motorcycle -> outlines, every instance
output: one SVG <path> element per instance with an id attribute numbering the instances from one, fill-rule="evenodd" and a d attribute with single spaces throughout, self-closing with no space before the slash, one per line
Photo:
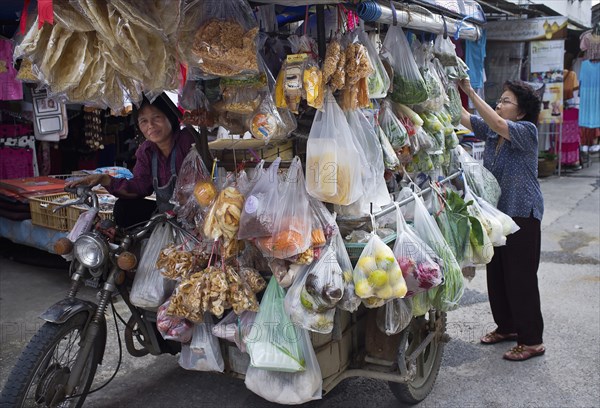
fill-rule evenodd
<path id="1" fill-rule="evenodd" d="M 121 229 L 111 221 L 92 222 L 90 228 L 80 234 L 74 242 L 61 241 L 55 246 L 57 253 L 74 254 L 70 267 L 71 286 L 65 298 L 50 307 L 40 316 L 45 322 L 23 351 L 12 371 L 1 394 L 0 405 L 14 407 L 81 407 L 89 394 L 103 388 L 106 384 L 95 390 L 90 390 L 98 367 L 103 361 L 106 346 L 107 328 L 106 314 L 110 304 L 117 329 L 117 315 L 125 324 L 123 335 L 127 351 L 134 357 L 169 353 L 176 356 L 181 350 L 181 343 L 163 339 L 156 326 L 157 312 L 138 307 L 130 302 L 131 276 L 139 262 L 143 244 L 157 226 L 167 223 L 177 230 L 200 242 L 180 227 L 171 214 L 156 214 L 142 225 Z M 337 310 L 332 333 L 328 336 L 311 334 L 311 339 L 322 374 L 322 390 L 324 395 L 345 379 L 351 377 L 366 377 L 387 381 L 393 394 L 404 403 L 415 404 L 426 398 L 433 388 L 441 363 L 446 341 L 446 313 L 434 310 L 412 319 L 406 328 L 396 335 L 386 336 L 375 324 L 375 310 L 362 307 L 355 313 Z M 241 353 L 233 343 L 219 338 L 225 364 L 224 373 L 242 379 L 250 362 L 247 354 Z M 99 207 L 97 194 L 87 186 L 64 189 L 78 197 L 77 201 L 65 205 L 87 204 L 98 213 Z M 118 293 L 132 314 L 126 323 L 116 312 L 111 300 Z M 82 285 L 98 288 L 97 302 L 86 301 L 77 296 Z"/>

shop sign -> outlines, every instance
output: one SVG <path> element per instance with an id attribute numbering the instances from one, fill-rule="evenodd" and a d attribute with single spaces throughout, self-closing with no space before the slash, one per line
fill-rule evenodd
<path id="1" fill-rule="evenodd" d="M 567 17 L 557 16 L 559 17 L 545 17 L 517 20 L 507 20 L 488 22 L 485 27 L 488 41 L 521 41 L 552 40 L 566 38 L 568 21 Z"/>
<path id="2" fill-rule="evenodd" d="M 563 112 L 563 79 L 564 40 L 556 40 L 554 41 L 534 41 L 530 43 L 530 81 L 540 84 L 545 84 L 544 92 L 542 98 L 542 108 L 539 119 L 539 123 L 561 123 Z"/>

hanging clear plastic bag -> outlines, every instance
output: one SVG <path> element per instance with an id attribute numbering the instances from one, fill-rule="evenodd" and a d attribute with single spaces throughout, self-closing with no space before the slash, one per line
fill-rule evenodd
<path id="1" fill-rule="evenodd" d="M 332 240 L 331 247 L 335 250 L 335 254 L 338 264 L 342 270 L 343 286 L 343 295 L 337 305 L 338 308 L 351 312 L 356 311 L 360 305 L 361 299 L 356 295 L 353 278 L 353 267 L 342 237 L 340 233 L 336 233 Z"/>
<path id="2" fill-rule="evenodd" d="M 213 323 L 212 316 L 206 312 L 203 323 L 194 324 L 193 333 L 191 343 L 182 345 L 182 348 L 179 360 L 179 365 L 183 368 L 188 370 L 203 371 L 210 371 L 223 372 L 224 368 L 224 362 L 222 356 L 218 338 L 212 334 Z"/>
<path id="3" fill-rule="evenodd" d="M 418 293 L 426 291 L 441 284 L 443 279 L 442 270 L 440 266 L 441 261 L 436 254 L 414 231 L 406 222 L 399 207 L 396 202 L 397 209 L 396 213 L 397 221 L 397 235 L 393 251 L 402 271 L 407 287 L 407 292 L 406 297 L 411 297 Z"/>
<path id="4" fill-rule="evenodd" d="M 212 328 L 212 334 L 217 337 L 222 338 L 229 341 L 234 342 L 241 352 L 246 352 L 245 340 L 248 335 L 255 320 L 257 313 L 250 311 L 244 311 L 239 315 L 232 311 L 228 314 Z"/>
<path id="5" fill-rule="evenodd" d="M 426 292 L 434 307 L 439 310 L 444 311 L 454 310 L 458 307 L 458 303 L 464 292 L 464 283 L 461 268 L 434 219 L 429 213 L 422 199 L 414 194 L 415 207 L 414 224 L 414 228 L 420 238 L 434 250 L 440 260 L 444 279 L 443 284 Z"/>
<path id="6" fill-rule="evenodd" d="M 213 127 L 215 122 L 215 114 L 208 99 L 202 90 L 202 82 L 188 78 L 180 94 L 179 104 L 185 111 L 182 118 L 182 123 L 189 125 L 204 127 L 209 128 Z"/>
<path id="7" fill-rule="evenodd" d="M 313 400 L 320 399 L 322 394 L 322 376 L 320 367 L 307 330 L 297 329 L 298 335 L 295 340 L 300 348 L 305 360 L 305 370 L 300 372 L 278 372 L 249 366 L 245 378 L 245 384 L 248 389 L 256 394 L 269 401 L 280 404 L 301 404 Z"/>
<path id="8" fill-rule="evenodd" d="M 378 329 L 387 335 L 391 336 L 399 333 L 409 325 L 412 319 L 413 315 L 412 300 L 408 298 L 402 299 L 394 299 L 387 302 L 384 306 L 377 309 L 376 321 Z"/>
<path id="9" fill-rule="evenodd" d="M 360 42 L 366 47 L 368 57 L 373 68 L 373 73 L 368 76 L 368 89 L 369 97 L 374 99 L 385 98 L 391 82 L 386 70 L 380 58 L 378 53 L 366 32 L 362 31 L 358 34 Z"/>
<path id="10" fill-rule="evenodd" d="M 505 245 L 507 236 L 518 231 L 520 228 L 511 217 L 501 211 L 482 198 L 477 196 L 474 194 L 481 208 L 484 215 L 490 222 L 494 223 L 494 219 L 500 223 L 503 238 L 499 238 L 497 232 L 491 240 L 495 247 Z M 498 230 L 496 223 L 496 230 Z"/>
<path id="11" fill-rule="evenodd" d="M 276 279 L 271 279 L 261 301 L 259 310 L 254 323 L 246 339 L 246 346 L 251 359 L 251 366 L 265 370 L 291 372 L 305 371 L 306 367 L 306 356 L 302 349 L 300 338 L 302 331 L 293 324 L 284 309 L 285 292 L 279 285 Z"/>
<path id="12" fill-rule="evenodd" d="M 445 105 L 451 117 L 451 121 L 453 126 L 458 126 L 460 123 L 462 112 L 462 103 L 458 88 L 455 82 L 450 82 L 446 90 L 448 98 L 448 103 Z"/>
<path id="13" fill-rule="evenodd" d="M 322 264 L 320 259 L 311 265 L 302 267 L 291 286 L 286 293 L 284 304 L 285 310 L 292 322 L 297 326 L 307 330 L 325 334 L 332 332 L 335 312 L 335 304 L 331 307 L 327 304 L 318 296 L 313 296 L 315 285 L 310 282 L 319 281 L 319 274 L 321 267 L 317 268 L 317 264 Z M 339 286 L 336 290 L 336 296 L 341 297 L 343 287 Z M 334 271 L 341 277 L 341 271 Z M 308 293 L 310 288 L 312 293 Z"/>
<path id="14" fill-rule="evenodd" d="M 393 111 L 390 103 L 387 100 L 382 103 L 379 120 L 381 127 L 394 150 L 400 155 L 405 153 L 404 148 L 410 148 L 407 130 L 401 122 L 396 116 Z"/>
<path id="15" fill-rule="evenodd" d="M 384 165 L 382 148 L 374 129 L 360 110 L 347 111 L 346 113 L 351 131 L 354 137 L 355 145 L 358 149 L 361 160 L 360 166 L 362 183 L 365 188 L 364 194 L 355 202 L 347 206 L 335 206 L 334 208 L 337 214 L 347 216 L 361 216 L 380 211 L 383 206 L 391 203 L 391 199 L 389 195 L 384 177 L 385 168 Z"/>
<path id="16" fill-rule="evenodd" d="M 393 170 L 397 170 L 401 164 L 399 159 L 390 143 L 388 138 L 381 126 L 377 126 L 377 131 L 378 137 L 382 147 L 384 164 L 386 169 Z"/>
<path id="17" fill-rule="evenodd" d="M 168 315 L 167 311 L 170 304 L 170 299 L 169 299 L 159 307 L 157 312 L 156 321 L 157 328 L 161 335 L 166 340 L 171 340 L 183 343 L 187 343 L 191 341 L 194 325 L 194 324 L 188 320 L 181 317 Z"/>
<path id="18" fill-rule="evenodd" d="M 175 205 L 174 210 L 177 215 L 177 219 L 186 229 L 193 230 L 198 225 L 202 225 L 202 210 L 210 205 L 216 196 L 217 191 L 214 185 L 210 179 L 210 175 L 199 152 L 193 145 L 189 152 L 188 152 L 181 165 L 170 202 Z"/>
<path id="19" fill-rule="evenodd" d="M 384 57 L 388 59 L 393 69 L 394 75 L 392 82 L 392 88 L 389 94 L 391 98 L 394 102 L 407 104 L 411 105 L 421 103 L 427 99 L 427 88 L 416 63 L 407 39 L 402 29 L 398 26 L 390 26 L 384 40 L 382 53 Z"/>
<path id="20" fill-rule="evenodd" d="M 259 29 L 252 10 L 245 0 L 197 0 L 186 3 L 182 24 L 179 29 L 180 34 L 178 44 L 179 52 L 183 60 L 190 66 L 197 66 L 208 76 L 228 77 L 250 73 L 254 74 L 258 73 L 257 51 L 257 36 Z"/>
<path id="21" fill-rule="evenodd" d="M 240 217 L 240 226 L 238 234 L 238 239 L 250 239 L 260 237 L 272 236 L 275 218 L 275 211 L 280 200 L 278 171 L 281 160 L 280 156 L 274 160 L 266 172 L 259 168 L 254 176 L 258 179 L 255 185 L 248 195 Z"/>
<path id="22" fill-rule="evenodd" d="M 335 221 L 334 215 L 328 210 L 324 203 L 317 199 L 309 196 L 309 202 L 315 216 L 323 230 L 326 241 L 329 241 L 339 230 L 337 223 Z"/>
<path id="23" fill-rule="evenodd" d="M 310 195 L 322 201 L 342 205 L 348 205 L 358 200 L 363 193 L 363 188 L 360 169 L 356 164 L 360 161 L 359 153 L 352 139 L 348 123 L 345 116 L 330 91 L 325 97 L 324 112 L 318 111 L 313 122 L 307 144 L 306 171 L 306 178 L 307 190 Z"/>
<path id="24" fill-rule="evenodd" d="M 273 231 L 271 237 L 257 238 L 256 244 L 265 256 L 286 259 L 301 254 L 311 246 L 312 220 L 312 215 L 306 191 L 301 163 L 299 157 L 295 157 L 289 167 L 286 178 L 281 187 L 281 199 L 279 200 L 273 225 Z"/>
<path id="25" fill-rule="evenodd" d="M 164 278 L 160 270 L 156 266 L 156 262 L 163 248 L 174 241 L 174 237 L 171 225 L 167 223 L 157 225 L 150 236 L 140 260 L 134 279 L 130 295 L 131 303 L 138 307 L 151 309 L 159 307 L 173 291 L 175 287 L 175 281 Z"/>
<path id="26" fill-rule="evenodd" d="M 432 186 L 434 192 L 433 207 L 432 209 L 439 228 L 452 251 L 458 263 L 462 264 L 469 241 L 469 237 L 471 228 L 465 203 L 463 199 L 458 194 L 451 190 L 442 187 Z"/>
<path id="27" fill-rule="evenodd" d="M 474 195 L 480 197 L 495 207 L 500 199 L 501 191 L 500 185 L 494 175 L 487 169 L 465 151 L 461 146 L 456 146 L 453 152 L 461 164 L 466 180 L 471 188 Z"/>
<path id="28" fill-rule="evenodd" d="M 470 203 L 467 208 L 470 215 L 470 221 L 472 225 L 472 230 L 469 239 L 469 243 L 463 264 L 462 266 L 482 265 L 490 262 L 494 253 L 493 245 L 490 239 L 492 232 L 492 224 L 483 214 L 481 207 L 471 192 L 466 182 L 465 185 L 465 202 Z M 474 230 L 481 229 L 481 234 L 475 234 Z M 479 227 L 475 224 L 479 223 Z"/>
<path id="29" fill-rule="evenodd" d="M 391 248 L 385 244 L 377 234 L 373 234 L 369 241 L 363 250 L 353 271 L 353 278 L 356 294 L 362 299 L 369 299 L 373 302 L 383 301 L 384 302 L 390 299 L 403 297 L 407 294 L 407 289 L 403 274 Z"/>
<path id="30" fill-rule="evenodd" d="M 455 66 L 458 64 L 457 57 L 454 44 L 452 42 L 449 36 L 439 34 L 436 38 L 434 44 L 433 53 L 440 61 L 445 67 L 451 66 Z"/>

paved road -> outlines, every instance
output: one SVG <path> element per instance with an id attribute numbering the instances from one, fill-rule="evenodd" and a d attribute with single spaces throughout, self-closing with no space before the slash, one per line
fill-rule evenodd
<path id="1" fill-rule="evenodd" d="M 511 345 L 506 343 L 490 346 L 479 345 L 477 338 L 494 326 L 487 300 L 485 274 L 480 270 L 468 284 L 460 309 L 449 313 L 448 330 L 452 338 L 446 349 L 442 367 L 433 392 L 419 407 L 600 407 L 600 252 L 599 245 L 600 215 L 599 165 L 597 159 L 590 168 L 560 178 L 552 177 L 541 181 L 546 203 L 546 213 L 543 223 L 542 262 L 539 273 L 547 352 L 545 356 L 520 363 L 504 361 L 501 356 Z M 218 375 L 187 371 L 179 368 L 176 357 L 164 356 L 135 359 L 125 354 L 117 379 L 101 392 L 88 398 L 86 406 L 99 408 L 118 407 L 184 407 L 188 406 L 223 407 L 276 407 L 246 390 L 243 381 Z M 36 317 L 48 305 L 65 294 L 68 283 L 65 271 L 26 265 L 0 257 L 0 386 L 4 383 L 21 349 L 41 323 Z M 345 380 L 322 400 L 308 403 L 306 407 L 400 407 L 384 382 L 359 378 Z M 99 383 L 108 378 L 116 366 L 118 346 L 113 331 L 109 335 L 109 354 L 98 377 Z M 86 296 L 93 297 L 93 292 L 86 292 Z"/>

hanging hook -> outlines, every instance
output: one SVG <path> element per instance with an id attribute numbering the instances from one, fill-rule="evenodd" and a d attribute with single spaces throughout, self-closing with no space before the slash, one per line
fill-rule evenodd
<path id="1" fill-rule="evenodd" d="M 390 3 L 390 7 L 392 11 L 393 23 L 392 25 L 395 26 L 399 25 L 398 24 L 397 17 L 397 13 L 396 9 L 394 5 L 394 2 L 391 0 Z"/>

